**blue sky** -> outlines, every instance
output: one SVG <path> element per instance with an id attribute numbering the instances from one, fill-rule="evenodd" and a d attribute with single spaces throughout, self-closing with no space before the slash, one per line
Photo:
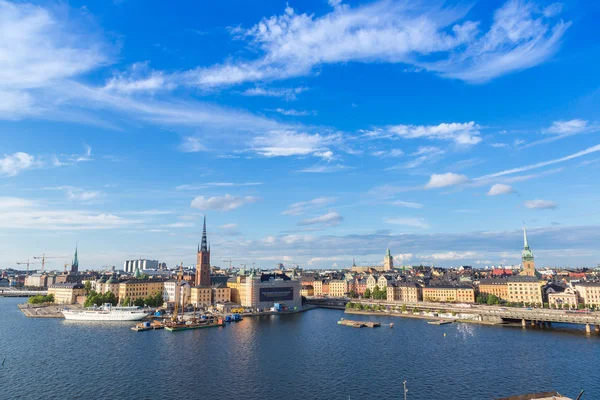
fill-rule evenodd
<path id="1" fill-rule="evenodd" d="M 401 264 L 434 264 L 440 266 L 518 264 L 524 224 L 539 266 L 596 266 L 599 261 L 600 140 L 599 7 L 595 2 L 494 1 L 452 2 L 357 1 L 181 2 L 174 5 L 159 1 L 0 2 L 0 264 L 5 268 L 43 253 L 68 257 L 79 242 L 81 268 L 121 265 L 125 259 L 141 257 L 192 265 L 206 213 L 215 266 L 245 263 L 270 268 L 278 262 L 316 268 L 380 263 L 388 246 Z M 50 268 L 62 269 L 62 260 L 57 258 Z"/>

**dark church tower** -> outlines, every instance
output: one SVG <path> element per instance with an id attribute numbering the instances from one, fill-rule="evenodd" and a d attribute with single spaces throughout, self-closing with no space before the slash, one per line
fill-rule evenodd
<path id="1" fill-rule="evenodd" d="M 197 256 L 197 260 L 195 282 L 196 286 L 211 286 L 210 271 L 210 249 L 207 244 L 206 227 L 206 217 L 204 217 L 204 222 L 202 238 L 201 244 L 198 249 Z"/>

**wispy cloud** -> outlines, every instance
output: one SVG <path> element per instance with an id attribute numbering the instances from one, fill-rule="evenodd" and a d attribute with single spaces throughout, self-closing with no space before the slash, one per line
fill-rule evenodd
<path id="1" fill-rule="evenodd" d="M 390 203 L 392 205 L 398 207 L 410 208 L 419 209 L 423 208 L 423 204 L 414 202 L 410 202 L 397 200 Z"/>
<path id="2" fill-rule="evenodd" d="M 283 88 L 271 88 L 255 87 L 246 90 L 241 93 L 245 96 L 253 96 L 276 97 L 282 98 L 288 101 L 292 101 L 296 100 L 298 94 L 300 94 L 308 90 L 308 87 Z"/>
<path id="3" fill-rule="evenodd" d="M 282 212 L 282 215 L 300 215 L 310 211 L 318 210 L 336 201 L 336 197 L 320 197 L 311 200 L 294 203 L 288 206 L 286 210 Z"/>
<path id="4" fill-rule="evenodd" d="M 536 199 L 538 200 L 534 200 L 526 201 L 524 204 L 526 208 L 533 209 L 555 209 L 558 207 L 557 203 L 552 201 L 546 200 Z"/>
<path id="5" fill-rule="evenodd" d="M 430 227 L 428 223 L 422 218 L 408 217 L 388 217 L 384 218 L 384 222 L 388 224 L 399 225 L 415 228 L 424 229 L 429 229 Z"/>
<path id="6" fill-rule="evenodd" d="M 300 172 L 309 173 L 330 173 L 339 172 L 351 168 L 342 164 L 336 164 L 332 165 L 324 164 L 318 164 L 310 167 L 304 168 L 300 170 Z"/>
<path id="7" fill-rule="evenodd" d="M 204 189 L 212 187 L 240 187 L 257 186 L 264 184 L 261 182 L 241 182 L 237 183 L 233 182 L 208 182 L 201 184 L 187 184 L 176 186 L 175 190 L 179 191 L 198 190 Z"/>
<path id="8" fill-rule="evenodd" d="M 36 157 L 24 152 L 17 152 L 10 155 L 4 155 L 4 157 L 0 159 L 0 176 L 10 177 L 18 174 L 23 171 L 36 167 L 39 163 Z"/>
<path id="9" fill-rule="evenodd" d="M 321 225 L 329 227 L 338 225 L 339 223 L 343 221 L 343 217 L 335 211 L 332 211 L 320 216 L 315 217 L 311 218 L 307 218 L 299 221 L 299 225 Z"/>
<path id="10" fill-rule="evenodd" d="M 259 198 L 252 196 L 247 196 L 243 197 L 233 196 L 229 194 L 226 194 L 222 196 L 215 196 L 211 197 L 199 196 L 193 199 L 190 207 L 202 210 L 207 210 L 230 211 L 238 208 L 244 205 L 253 203 L 259 200 Z"/>
<path id="11" fill-rule="evenodd" d="M 300 116 L 317 115 L 317 112 L 313 110 L 313 111 L 298 110 L 294 109 L 289 109 L 277 108 L 273 110 L 267 110 L 269 111 L 273 111 L 281 114 L 287 116 Z"/>

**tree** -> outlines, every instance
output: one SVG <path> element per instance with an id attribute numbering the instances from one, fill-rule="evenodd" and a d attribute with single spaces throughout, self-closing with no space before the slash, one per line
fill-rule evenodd
<path id="1" fill-rule="evenodd" d="M 130 306 L 131 302 L 131 299 L 128 297 L 126 297 L 123 302 L 123 306 L 128 307 L 126 306 Z"/>
<path id="2" fill-rule="evenodd" d="M 543 304 L 543 308 L 549 308 L 549 303 L 545 302 Z"/>
<path id="3" fill-rule="evenodd" d="M 364 297 L 368 299 L 369 298 L 371 298 L 371 291 L 368 287 L 365 291 Z"/>
<path id="4" fill-rule="evenodd" d="M 43 295 L 39 295 L 33 296 L 28 299 L 28 303 L 33 304 L 54 303 L 54 296 L 55 295 L 52 294 L 44 296 Z"/>
<path id="5" fill-rule="evenodd" d="M 134 305 L 138 307 L 143 307 L 145 303 L 143 298 L 138 298 L 134 301 Z"/>
<path id="6" fill-rule="evenodd" d="M 354 306 L 355 305 L 351 302 L 348 302 L 345 307 L 347 309 L 353 308 Z"/>
<path id="7" fill-rule="evenodd" d="M 362 305 L 359 303 L 355 303 L 353 307 L 354 307 L 354 309 L 360 310 L 362 309 Z"/>
<path id="8" fill-rule="evenodd" d="M 91 283 L 90 281 L 86 281 L 84 285 L 85 293 L 87 296 L 91 290 Z"/>
<path id="9" fill-rule="evenodd" d="M 577 305 L 578 310 L 579 308 L 580 310 L 585 308 L 584 304 L 580 303 Z"/>
<path id="10" fill-rule="evenodd" d="M 487 303 L 488 299 L 486 294 L 479 294 L 476 299 L 476 302 L 480 304 L 484 304 Z"/>
<path id="11" fill-rule="evenodd" d="M 487 301 L 486 301 L 488 305 L 495 305 L 499 304 L 499 298 L 496 296 L 492 294 L 491 294 L 487 296 Z"/>
<path id="12" fill-rule="evenodd" d="M 407 311 L 407 307 L 404 303 L 401 308 L 401 312 L 404 313 Z"/>

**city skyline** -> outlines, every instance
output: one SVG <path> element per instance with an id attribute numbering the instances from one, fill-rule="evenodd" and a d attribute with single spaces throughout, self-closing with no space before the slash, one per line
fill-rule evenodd
<path id="1" fill-rule="evenodd" d="M 160 2 L 15 2 L 0 0 L 0 29 L 7 40 L 0 44 L 0 267 L 7 268 L 37 256 L 71 255 L 77 246 L 80 270 L 122 265 L 125 260 L 144 258 L 175 264 L 195 265 L 205 216 L 213 266 L 246 264 L 269 269 L 281 262 L 306 268 L 340 268 L 382 262 L 388 247 L 396 265 L 479 266 L 520 263 L 525 225 L 537 266 L 596 267 L 600 261 L 600 215 L 595 206 L 600 195 L 595 178 L 600 166 L 600 78 L 597 74 L 598 52 L 597 4 L 540 1 L 428 2 L 408 4 L 390 1 L 275 1 L 253 7 L 241 1 L 210 3 L 185 2 L 167 6 Z M 47 261 L 46 269 L 63 270 L 63 260 Z"/>

